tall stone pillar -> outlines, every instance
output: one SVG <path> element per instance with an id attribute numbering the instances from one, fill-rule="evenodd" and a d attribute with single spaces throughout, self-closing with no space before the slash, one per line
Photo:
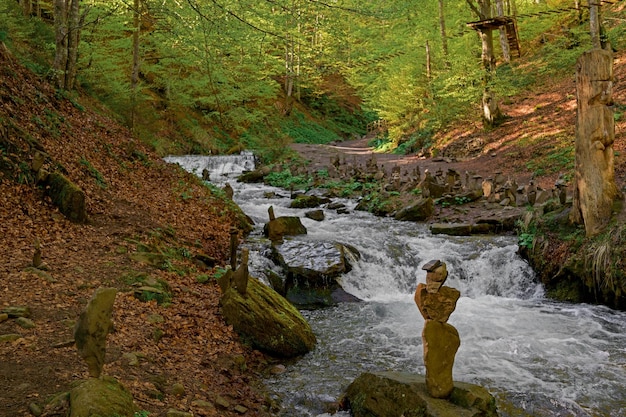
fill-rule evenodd
<path id="1" fill-rule="evenodd" d="M 456 353 L 460 345 L 460 338 L 456 328 L 447 323 L 449 317 L 456 307 L 456 303 L 461 293 L 453 288 L 443 285 L 448 275 L 445 263 L 438 260 L 433 260 L 424 265 L 423 269 L 427 271 L 426 284 L 420 283 L 417 287 L 415 294 L 415 301 L 418 308 L 425 320 L 422 336 L 424 352 L 424 362 L 426 369 L 426 384 L 428 392 L 433 398 L 447 398 L 452 392 L 454 385 L 452 374 L 452 370 Z"/>

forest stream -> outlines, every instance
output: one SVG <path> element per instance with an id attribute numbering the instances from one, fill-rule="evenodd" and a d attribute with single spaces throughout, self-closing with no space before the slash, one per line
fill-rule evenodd
<path id="1" fill-rule="evenodd" d="M 235 176 L 254 167 L 254 156 L 245 155 L 222 157 L 169 157 L 165 159 L 199 175 L 205 168 L 211 172 L 211 182 L 220 187 L 228 180 L 234 189 L 234 201 L 257 223 L 249 241 L 262 239 L 262 226 L 268 219 L 268 207 L 273 206 L 277 216 L 300 216 L 309 233 L 294 239 L 338 241 L 356 247 L 362 257 L 340 281 L 344 290 L 364 301 L 302 312 L 310 323 L 318 339 L 316 350 L 286 364 L 286 372 L 265 379 L 266 387 L 282 404 L 282 416 L 329 416 L 327 406 L 339 397 L 350 382 L 363 372 L 393 370 L 424 374 L 421 333 L 424 322 L 412 298 L 418 282 L 425 282 L 424 264 L 434 258 L 447 263 L 449 275 L 446 285 L 459 289 L 462 295 L 449 322 L 459 330 L 461 344 L 454 366 L 454 380 L 484 385 L 496 398 L 501 416 L 575 417 L 616 417 L 626 415 L 626 313 L 595 305 L 558 303 L 545 298 L 542 286 L 535 281 L 533 271 L 517 254 L 517 240 L 511 236 L 455 237 L 432 235 L 424 225 L 376 217 L 371 214 L 352 210 L 357 202 L 341 200 L 350 209 L 348 215 L 325 209 L 325 221 L 317 222 L 304 217 L 305 210 L 289 208 L 289 192 L 259 184 L 236 183 Z M 264 270 L 270 266 L 262 253 L 251 253 L 251 274 L 264 280 Z"/>

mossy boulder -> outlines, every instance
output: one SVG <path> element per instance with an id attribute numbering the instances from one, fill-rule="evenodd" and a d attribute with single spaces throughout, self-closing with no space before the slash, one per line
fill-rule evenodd
<path id="1" fill-rule="evenodd" d="M 331 201 L 327 198 L 323 198 L 313 195 L 297 195 L 290 204 L 290 208 L 314 208 Z"/>
<path id="2" fill-rule="evenodd" d="M 351 409 L 353 417 L 498 417 L 494 398 L 487 390 L 479 386 L 455 381 L 453 391 L 448 399 L 439 399 L 433 398 L 428 394 L 424 377 L 419 375 L 397 372 L 380 372 L 376 373 L 365 373 L 361 375 L 348 386 L 343 402 Z"/>
<path id="3" fill-rule="evenodd" d="M 47 192 L 52 201 L 69 220 L 79 223 L 84 223 L 87 219 L 85 196 L 84 192 L 76 185 L 59 172 L 54 172 L 49 175 L 47 185 L 48 185 Z"/>
<path id="4" fill-rule="evenodd" d="M 299 217 L 295 216 L 281 216 L 269 221 L 264 227 L 264 235 L 274 242 L 282 240 L 283 236 L 307 234 L 307 229 L 302 223 Z"/>
<path id="5" fill-rule="evenodd" d="M 109 377 L 105 377 L 101 379 L 91 378 L 86 380 L 78 386 L 72 389 L 70 393 L 70 417 L 96 417 L 94 416 L 111 417 L 115 416 L 122 417 L 132 417 L 138 409 L 134 404 L 132 396 L 126 388 L 113 378 Z"/>
<path id="6" fill-rule="evenodd" d="M 307 353 L 315 347 L 316 339 L 308 323 L 296 308 L 280 295 L 254 278 L 250 277 L 245 295 L 240 294 L 235 288 L 231 287 L 226 290 L 221 299 L 222 312 L 226 320 L 242 338 L 255 348 L 274 356 L 286 358 L 293 357 Z"/>

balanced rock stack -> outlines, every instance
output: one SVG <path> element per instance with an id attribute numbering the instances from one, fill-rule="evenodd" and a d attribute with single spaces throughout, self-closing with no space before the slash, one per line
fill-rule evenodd
<path id="1" fill-rule="evenodd" d="M 438 260 L 432 260 L 421 268 L 427 271 L 426 284 L 420 283 L 417 287 L 415 294 L 415 301 L 418 308 L 425 320 L 425 324 L 422 335 L 424 351 L 424 360 L 426 371 L 426 384 L 428 392 L 434 398 L 448 398 L 455 387 L 452 376 L 452 370 L 456 353 L 460 345 L 460 340 L 458 332 L 455 327 L 447 323 L 450 316 L 456 307 L 456 303 L 460 296 L 460 291 L 443 285 L 448 275 L 445 263 Z"/>

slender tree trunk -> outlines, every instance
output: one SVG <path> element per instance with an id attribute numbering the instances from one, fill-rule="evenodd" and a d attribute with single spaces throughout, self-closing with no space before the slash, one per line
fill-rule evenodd
<path id="1" fill-rule="evenodd" d="M 80 35 L 82 22 L 80 12 L 80 0 L 71 0 L 68 19 L 68 54 L 66 66 L 66 72 L 65 89 L 69 90 L 73 90 L 75 86 L 77 72 L 78 54 L 78 48 L 80 40 Z"/>
<path id="2" fill-rule="evenodd" d="M 130 126 L 134 130 L 136 118 L 137 92 L 139 82 L 140 60 L 139 52 L 141 23 L 140 8 L 141 7 L 140 0 L 134 0 L 133 9 L 133 25 L 134 29 L 132 41 L 132 61 L 131 84 L 131 109 Z"/>
<path id="3" fill-rule="evenodd" d="M 442 49 L 444 61 L 445 68 L 450 69 L 450 63 L 449 59 L 447 38 L 445 22 L 444 9 L 444 5 L 443 0 L 438 0 L 439 18 L 439 25 L 442 43 Z"/>
<path id="4" fill-rule="evenodd" d="M 503 57 L 504 62 L 510 63 L 510 52 L 509 47 L 506 30 L 503 26 L 499 30 L 499 36 Z M 497 15 L 501 17 L 504 16 L 504 9 L 503 0 L 496 0 L 496 9 Z"/>
<path id="5" fill-rule="evenodd" d="M 601 48 L 600 33 L 600 0 L 590 0 L 589 3 L 590 25 L 590 32 L 592 44 L 593 48 Z"/>
<path id="6" fill-rule="evenodd" d="M 55 83 L 59 89 L 65 89 L 66 74 L 65 74 L 68 56 L 68 34 L 67 11 L 67 5 L 65 0 L 55 0 L 54 5 L 55 48 L 55 58 L 53 64 L 54 75 L 53 75 Z"/>

